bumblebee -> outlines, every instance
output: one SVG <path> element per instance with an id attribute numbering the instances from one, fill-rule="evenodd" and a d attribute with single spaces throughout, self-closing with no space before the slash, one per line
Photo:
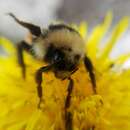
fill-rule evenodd
<path id="1" fill-rule="evenodd" d="M 66 98 L 65 105 L 66 110 L 70 105 L 71 95 L 71 94 L 74 84 L 73 80 L 70 76 L 77 71 L 80 63 L 81 61 L 85 61 L 84 62 L 85 67 L 89 74 L 93 88 L 93 89 L 96 94 L 96 83 L 93 66 L 90 59 L 86 56 L 85 49 L 85 43 L 83 39 L 77 31 L 71 27 L 67 25 L 63 24 L 55 24 L 51 25 L 46 29 L 42 29 L 38 26 L 30 23 L 19 20 L 16 16 L 11 13 L 8 14 L 17 22 L 17 23 L 26 28 L 30 31 L 31 35 L 32 35 L 31 44 L 27 42 L 29 41 L 24 40 L 20 42 L 17 44 L 18 60 L 20 67 L 21 65 L 23 77 L 25 77 L 26 69 L 23 56 L 23 50 L 27 51 L 28 52 L 37 59 L 47 63 L 47 66 L 43 66 L 37 70 L 35 77 L 36 82 L 37 84 L 37 88 L 38 96 L 40 99 L 39 103 L 39 107 L 42 100 L 42 85 L 41 87 L 42 79 L 42 73 L 46 72 L 51 71 L 55 74 L 56 78 L 58 78 L 62 80 L 68 79 L 69 81 L 68 90 L 68 94 Z"/>

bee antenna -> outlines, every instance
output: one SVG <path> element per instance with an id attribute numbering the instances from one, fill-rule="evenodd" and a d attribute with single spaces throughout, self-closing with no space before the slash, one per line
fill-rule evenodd
<path id="1" fill-rule="evenodd" d="M 18 22 L 19 21 L 13 13 L 7 13 L 7 15 L 11 16 L 14 20 Z"/>
<path id="2" fill-rule="evenodd" d="M 41 35 L 41 30 L 39 26 L 29 23 L 19 20 L 13 13 L 7 13 L 7 15 L 11 16 L 17 23 L 26 28 L 30 30 L 29 31 L 34 35 L 37 36 Z"/>

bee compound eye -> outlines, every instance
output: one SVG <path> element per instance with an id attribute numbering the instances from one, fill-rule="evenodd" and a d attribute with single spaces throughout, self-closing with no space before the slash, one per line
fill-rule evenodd
<path id="1" fill-rule="evenodd" d="M 61 51 L 57 50 L 54 55 L 54 62 L 58 62 L 62 60 L 63 60 L 64 56 L 64 55 Z"/>
<path id="2" fill-rule="evenodd" d="M 74 57 L 75 60 L 79 60 L 80 59 L 80 55 L 78 54 L 77 53 Z"/>
<path id="3" fill-rule="evenodd" d="M 59 61 L 61 59 L 59 55 L 56 53 L 54 56 L 54 61 Z"/>

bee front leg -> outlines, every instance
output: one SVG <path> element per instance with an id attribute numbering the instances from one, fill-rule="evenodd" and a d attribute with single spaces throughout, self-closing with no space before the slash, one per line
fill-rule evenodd
<path id="1" fill-rule="evenodd" d="M 65 103 L 65 126 L 66 130 L 72 130 L 73 129 L 72 126 L 72 113 L 68 111 L 68 109 L 70 106 L 71 100 L 71 96 L 74 84 L 73 80 L 70 78 L 67 79 L 69 80 L 68 91 L 67 89 L 68 92 Z"/>
<path id="2" fill-rule="evenodd" d="M 42 73 L 45 72 L 49 71 L 51 66 L 44 66 L 46 67 L 41 67 L 41 68 L 37 70 L 35 78 L 37 84 L 37 88 L 38 96 L 40 99 L 38 106 L 39 109 L 42 101 L 42 94 L 43 96 L 42 91 L 42 85 L 41 87 L 42 81 Z"/>
<path id="3" fill-rule="evenodd" d="M 26 50 L 28 53 L 31 49 L 31 45 L 30 45 L 24 41 L 22 41 L 18 43 L 17 46 L 17 50 L 18 62 L 22 69 L 22 74 L 24 79 L 26 75 L 26 69 L 23 56 L 23 50 Z"/>
<path id="4" fill-rule="evenodd" d="M 86 69 L 89 73 L 90 78 L 93 86 L 93 90 L 95 94 L 96 92 L 96 81 L 93 67 L 91 60 L 87 57 L 85 57 L 84 60 L 84 62 Z"/>

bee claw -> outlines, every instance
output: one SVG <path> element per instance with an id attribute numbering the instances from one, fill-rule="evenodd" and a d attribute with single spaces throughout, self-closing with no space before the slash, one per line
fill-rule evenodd
<path id="1" fill-rule="evenodd" d="M 22 67 L 22 76 L 25 81 L 26 78 L 26 68 L 24 67 Z"/>
<path id="2" fill-rule="evenodd" d="M 40 100 L 38 104 L 38 109 L 42 109 L 43 107 L 44 101 L 45 103 L 44 99 L 40 98 Z"/>

